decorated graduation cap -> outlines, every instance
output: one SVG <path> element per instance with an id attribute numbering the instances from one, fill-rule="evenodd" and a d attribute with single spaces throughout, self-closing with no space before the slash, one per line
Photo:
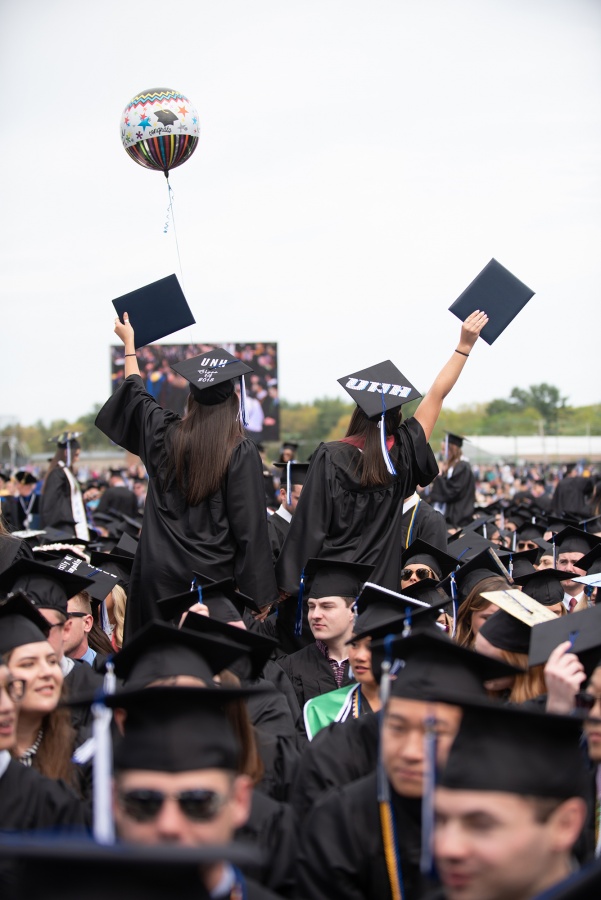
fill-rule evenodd
<path id="1" fill-rule="evenodd" d="M 563 616 L 555 617 L 532 628 L 530 639 L 529 656 L 529 666 L 545 664 L 551 652 L 560 644 L 568 640 L 572 643 L 571 652 L 578 656 L 589 676 L 601 660 L 601 606 L 594 606 Z"/>
<path id="2" fill-rule="evenodd" d="M 239 651 L 239 657 L 234 661 L 221 668 L 227 668 L 240 678 L 253 680 L 259 677 L 267 662 L 278 647 L 277 641 L 264 635 L 246 629 L 242 629 L 207 616 L 191 612 L 187 615 L 184 625 L 185 630 L 209 637 L 223 638 L 236 645 Z"/>
<path id="3" fill-rule="evenodd" d="M 26 644 L 46 641 L 50 630 L 50 625 L 46 620 L 35 608 L 25 594 L 19 592 L 0 602 L 0 657 L 17 647 Z"/>
<path id="4" fill-rule="evenodd" d="M 48 440 L 49 443 L 54 443 L 60 448 L 66 450 L 66 463 L 67 467 L 71 466 L 73 451 L 80 449 L 80 444 L 77 438 L 81 436 L 82 432 L 68 431 L 64 431 Z"/>
<path id="5" fill-rule="evenodd" d="M 88 564 L 85 560 L 70 554 L 65 554 L 51 564 L 54 569 L 87 579 L 88 583 L 85 590 L 94 601 L 102 602 L 119 582 L 117 575 L 108 571 L 104 571 L 96 566 Z"/>
<path id="6" fill-rule="evenodd" d="M 301 574 L 297 605 L 295 625 L 295 636 L 301 635 L 302 621 L 303 599 L 319 599 L 325 597 L 334 597 L 357 598 L 363 585 L 368 579 L 374 570 L 375 566 L 339 560 L 319 558 L 311 558 L 307 562 Z"/>
<path id="7" fill-rule="evenodd" d="M 498 607 L 498 611 L 491 616 L 480 629 L 482 636 L 491 644 L 499 649 L 518 653 L 527 654 L 529 649 L 531 629 L 537 624 L 558 618 L 546 607 L 516 588 L 508 590 L 484 592 L 481 597 Z"/>
<path id="8" fill-rule="evenodd" d="M 440 580 L 447 576 L 450 572 L 458 566 L 458 562 L 455 557 L 419 538 L 411 543 L 403 552 L 401 556 L 401 564 L 404 567 L 410 564 L 415 565 L 421 564 L 427 566 L 434 571 Z"/>
<path id="9" fill-rule="evenodd" d="M 67 604 L 69 599 L 82 591 L 87 590 L 90 584 L 88 579 L 62 571 L 50 565 L 33 560 L 21 559 L 0 575 L 0 590 L 6 593 L 21 591 L 26 594 L 34 605 L 39 608 L 54 609 L 67 616 Z"/>
<path id="10" fill-rule="evenodd" d="M 247 425 L 245 409 L 245 390 L 244 375 L 254 371 L 250 367 L 224 349 L 217 347 L 198 356 L 186 359 L 182 362 L 174 364 L 172 368 L 190 383 L 190 392 L 198 404 L 206 406 L 212 406 L 223 402 L 234 392 L 234 380 L 239 378 L 241 395 L 241 412 L 244 426 Z"/>
<path id="11" fill-rule="evenodd" d="M 245 652 L 240 646 L 229 641 L 225 637 L 193 632 L 187 629 L 178 629 L 161 622 L 149 622 L 128 641 L 124 648 L 112 657 L 116 677 L 122 680 L 129 687 L 145 687 L 160 679 L 178 676 L 186 676 L 198 678 L 208 686 L 213 685 L 213 676 Z"/>
<path id="12" fill-rule="evenodd" d="M 113 305 L 118 316 L 123 322 L 123 315 L 127 313 L 134 332 L 136 350 L 196 323 L 175 274 L 169 276 L 135 290 L 113 300 Z"/>
<path id="13" fill-rule="evenodd" d="M 290 460 L 286 463 L 274 463 L 274 466 L 280 470 L 280 487 L 286 490 L 286 501 L 289 506 L 292 502 L 291 493 L 293 485 L 304 485 L 309 468 L 309 463 L 300 463 Z"/>
<path id="14" fill-rule="evenodd" d="M 553 606 L 563 601 L 564 591 L 561 582 L 570 579 L 570 573 L 551 568 L 539 569 L 532 573 L 514 576 L 514 583 L 522 586 L 524 593 L 545 606 Z"/>
<path id="15" fill-rule="evenodd" d="M 385 413 L 398 408 L 405 404 L 422 396 L 417 390 L 389 359 L 337 380 L 369 419 L 374 421 L 379 419 L 380 437 L 382 452 L 388 471 L 392 476 L 397 474 L 389 454 L 385 426 Z"/>
<path id="16" fill-rule="evenodd" d="M 565 799 L 574 796 L 586 796 L 587 786 L 586 769 L 579 745 L 581 722 L 574 718 L 526 710 L 519 706 L 496 704 L 479 704 L 472 706 L 465 705 L 460 727 L 439 780 L 440 787 L 464 791 L 501 792 L 526 796 Z"/>
<path id="17" fill-rule="evenodd" d="M 484 310 L 488 316 L 488 321 L 479 336 L 490 345 L 494 342 L 532 297 L 535 293 L 509 271 L 493 258 L 448 309 L 463 322 L 476 310 Z"/>
<path id="18" fill-rule="evenodd" d="M 235 697 L 248 696 L 249 691 L 217 688 L 149 687 L 139 690 L 125 691 L 106 697 L 105 702 L 109 707 L 126 709 L 127 713 L 123 737 L 115 749 L 114 764 L 116 771 L 129 769 L 174 772 L 208 769 L 218 769 L 237 772 L 240 764 L 241 749 L 223 705 Z"/>
<path id="19" fill-rule="evenodd" d="M 90 554 L 90 562 L 91 566 L 98 570 L 114 575 L 116 579 L 116 583 L 123 587 L 127 587 L 131 578 L 131 573 L 133 565 L 133 556 L 121 555 L 115 548 L 109 552 L 105 552 L 93 550 Z"/>

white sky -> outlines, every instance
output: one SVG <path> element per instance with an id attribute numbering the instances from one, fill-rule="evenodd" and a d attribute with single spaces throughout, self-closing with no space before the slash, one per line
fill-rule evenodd
<path id="1" fill-rule="evenodd" d="M 0 298 L 1 304 L 0 417 L 15 415 L 24 423 L 61 417 L 72 420 L 108 396 L 114 297 L 179 270 L 173 232 L 163 233 L 168 196 L 164 176 L 137 166 L 122 149 L 118 125 L 122 110 L 135 93 L 157 85 L 180 89 L 200 114 L 201 138 L 194 156 L 171 174 L 185 291 L 198 323 L 171 341 L 279 341 L 281 396 L 291 401 L 345 395 L 335 379 L 389 357 L 424 391 L 457 342 L 459 324 L 446 308 L 493 255 L 537 292 L 534 298 L 494 346 L 478 345 L 448 406 L 507 396 L 511 388 L 546 381 L 556 384 L 574 405 L 599 402 L 598 307 L 601 260 L 601 4 L 595 0 L 175 0 L 168 3 L 151 0 L 4 0 L 0 14 L 0 81 L 6 93 L 0 128 Z"/>

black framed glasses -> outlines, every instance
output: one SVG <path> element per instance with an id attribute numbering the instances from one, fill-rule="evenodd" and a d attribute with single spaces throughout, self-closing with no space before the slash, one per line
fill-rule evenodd
<path id="1" fill-rule="evenodd" d="M 26 684 L 25 680 L 10 677 L 4 683 L 0 682 L 0 691 L 3 690 L 7 693 L 10 699 L 14 702 L 20 701 L 23 697 L 25 692 Z"/>
<path id="2" fill-rule="evenodd" d="M 119 792 L 119 799 L 125 813 L 131 818 L 138 822 L 150 822 L 158 816 L 166 799 L 176 800 L 182 813 L 190 820 L 196 822 L 208 822 L 215 818 L 221 809 L 229 799 L 229 795 L 223 795 L 211 790 L 203 789 L 182 791 L 178 793 L 166 793 L 156 790 L 140 788 Z"/>
<path id="3" fill-rule="evenodd" d="M 436 577 L 430 568 L 421 568 L 421 567 L 414 570 L 407 568 L 403 569 L 400 574 L 400 577 L 402 581 L 410 579 L 414 574 L 420 581 L 428 578 L 432 578 L 436 579 Z"/>
<path id="4" fill-rule="evenodd" d="M 601 697 L 585 691 L 580 691 L 575 696 L 575 707 L 578 709 L 591 711 L 597 702 L 601 702 Z"/>

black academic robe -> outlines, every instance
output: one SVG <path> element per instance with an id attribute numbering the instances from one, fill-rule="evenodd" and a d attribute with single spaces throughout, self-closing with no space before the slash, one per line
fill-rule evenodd
<path id="1" fill-rule="evenodd" d="M 348 719 L 344 722 L 333 723 L 320 730 L 304 751 L 297 768 L 290 796 L 290 801 L 302 823 L 317 801 L 333 788 L 339 788 L 356 781 L 375 770 L 378 758 L 379 718 L 377 714 L 370 713 L 355 719 Z"/>
<path id="2" fill-rule="evenodd" d="M 27 542 L 13 536 L 0 534 L 0 574 L 4 572 L 21 559 L 26 559 L 30 560 L 34 559 L 34 554 Z"/>
<path id="3" fill-rule="evenodd" d="M 221 488 L 213 495 L 195 507 L 188 507 L 173 477 L 165 487 L 162 483 L 168 463 L 169 434 L 181 419 L 174 412 L 162 409 L 146 391 L 140 376 L 129 376 L 98 414 L 96 425 L 117 444 L 140 456 L 149 474 L 148 490 L 143 526 L 131 576 L 125 627 L 126 640 L 150 618 L 157 617 L 156 600 L 188 590 L 195 570 L 215 580 L 234 578 L 238 588 L 261 605 L 268 605 L 278 598 L 267 534 L 261 460 L 255 443 L 245 438 L 234 449 Z"/>
<path id="4" fill-rule="evenodd" d="M 356 469 L 361 450 L 343 441 L 320 444 L 314 454 L 284 547 L 275 565 L 278 585 L 289 594 L 297 594 L 302 570 L 309 558 L 327 558 L 375 565 L 370 581 L 398 591 L 401 570 L 403 501 L 419 486 L 430 484 L 439 469 L 421 426 L 416 419 L 410 418 L 394 433 L 395 443 L 390 452 L 397 474 L 388 485 L 375 488 L 362 488 Z"/>
<path id="5" fill-rule="evenodd" d="M 108 487 L 101 496 L 97 509 L 97 513 L 116 514 L 121 513 L 135 519 L 139 515 L 138 508 L 137 496 L 125 486 Z"/>
<path id="6" fill-rule="evenodd" d="M 337 897 L 351 900 L 393 900 L 384 852 L 377 796 L 377 777 L 375 772 L 358 781 L 330 793 L 317 804 L 303 825 L 298 864 L 299 896 L 307 900 L 330 900 Z M 400 854 L 404 900 L 417 900 L 421 897 L 424 886 L 419 870 L 421 842 L 421 799 L 409 799 L 400 797 L 392 792 L 392 797 Z"/>
<path id="7" fill-rule="evenodd" d="M 74 665 L 65 678 L 65 688 L 69 699 L 92 697 L 103 688 L 104 676 L 95 670 L 87 663 L 80 660 L 73 660 Z M 82 705 L 70 707 L 73 727 L 78 731 L 92 724 L 91 705 Z"/>
<path id="8" fill-rule="evenodd" d="M 90 825 L 89 818 L 89 807 L 80 800 L 63 782 L 44 777 L 35 769 L 26 767 L 15 760 L 11 760 L 6 771 L 0 778 L 0 831 L 6 832 L 51 829 L 61 827 L 75 827 L 86 828 Z"/>
<path id="9" fill-rule="evenodd" d="M 570 513 L 584 517 L 590 514 L 590 509 L 587 502 L 587 496 L 592 492 L 592 479 L 581 476 L 568 476 L 559 481 L 555 489 L 553 496 L 553 507 L 556 514 L 561 515 L 566 513 Z"/>
<path id="10" fill-rule="evenodd" d="M 434 481 L 429 498 L 431 503 L 446 503 L 445 519 L 450 526 L 459 527 L 469 524 L 473 520 L 475 497 L 475 478 L 470 464 L 465 460 L 460 460 L 454 465 L 451 476 L 441 475 Z"/>
<path id="11" fill-rule="evenodd" d="M 32 521 L 27 527 L 36 529 L 39 525 L 40 501 L 40 495 L 34 493 L 28 497 L 11 496 L 2 499 L 2 514 L 4 518 L 6 526 L 10 532 L 23 530 L 26 528 L 25 521 L 28 514 L 32 517 Z"/>
<path id="12" fill-rule="evenodd" d="M 300 709 L 304 709 L 304 704 L 310 699 L 338 688 L 330 663 L 314 643 L 290 655 L 278 659 L 278 663 L 287 675 L 291 682 L 296 694 Z M 348 661 L 341 687 L 352 683 L 348 675 Z"/>
<path id="13" fill-rule="evenodd" d="M 282 897 L 293 897 L 296 884 L 295 873 L 298 833 L 296 817 L 292 809 L 285 803 L 278 802 L 254 790 L 249 820 L 235 834 L 235 839 L 251 844 L 257 848 L 258 865 L 243 867 L 244 872 Z"/>
<path id="14" fill-rule="evenodd" d="M 65 531 L 75 537 L 75 520 L 73 514 L 71 498 L 71 487 L 66 474 L 61 466 L 57 466 L 47 476 L 41 498 L 40 520 L 42 528 L 51 527 Z"/>
<path id="15" fill-rule="evenodd" d="M 290 523 L 276 512 L 273 515 L 269 516 L 267 522 L 268 533 L 273 561 L 275 562 L 279 556 L 290 527 Z"/>
<path id="16" fill-rule="evenodd" d="M 448 540 L 446 519 L 441 514 L 420 498 L 416 507 L 412 507 L 405 512 L 402 519 L 402 545 L 405 550 L 413 541 L 420 539 L 445 552 L 447 551 Z"/>

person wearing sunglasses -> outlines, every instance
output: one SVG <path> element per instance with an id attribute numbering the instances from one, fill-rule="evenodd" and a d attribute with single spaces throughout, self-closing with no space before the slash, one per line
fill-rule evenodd
<path id="1" fill-rule="evenodd" d="M 123 738 L 115 747 L 113 804 L 117 834 L 124 842 L 148 846 L 169 844 L 188 847 L 231 843 L 235 833 L 249 819 L 252 796 L 252 779 L 240 771 L 241 748 L 225 710 L 226 698 L 233 698 L 236 692 L 226 688 L 149 687 L 125 692 L 108 698 L 110 705 L 126 711 Z M 249 880 L 235 867 L 223 859 L 203 868 L 204 883 L 214 900 L 239 896 L 259 900 L 276 897 L 267 889 Z"/>

